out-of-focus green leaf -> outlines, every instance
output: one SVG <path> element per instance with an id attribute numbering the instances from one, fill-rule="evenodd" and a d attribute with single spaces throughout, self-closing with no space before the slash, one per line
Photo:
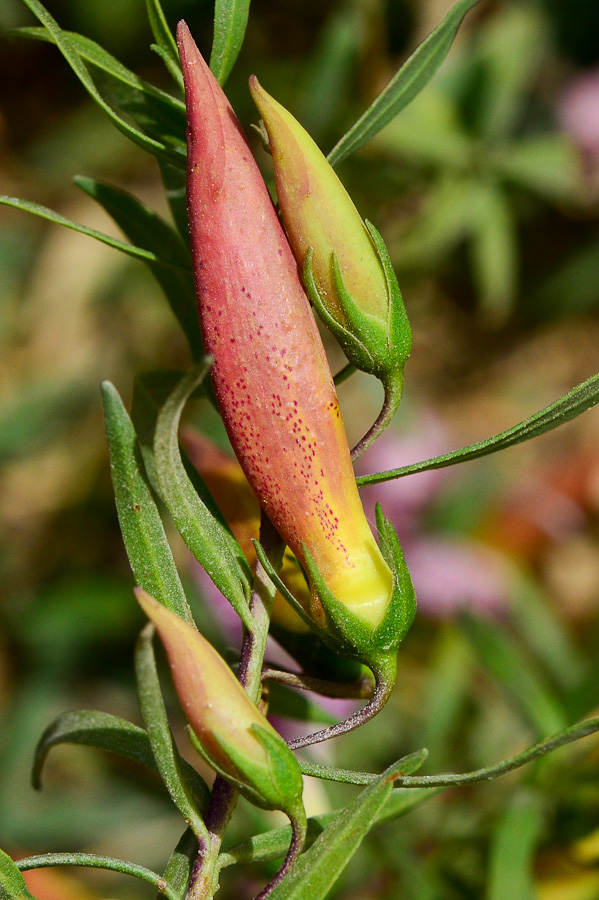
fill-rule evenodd
<path id="1" fill-rule="evenodd" d="M 530 85 L 537 73 L 547 46 L 547 34 L 546 21 L 540 10 L 530 3 L 503 7 L 484 24 L 476 38 L 473 53 L 475 64 L 479 65 L 480 96 L 477 106 L 477 131 L 492 141 L 502 137 L 511 132 L 519 125 Z"/>
<path id="2" fill-rule="evenodd" d="M 137 583 L 161 603 L 191 624 L 193 620 L 179 577 L 158 511 L 145 476 L 137 438 L 130 419 L 114 386 L 107 381 L 101 385 L 111 462 L 111 469 L 118 515 L 126 550 Z"/>
<path id="3" fill-rule="evenodd" d="M 342 100 L 348 93 L 350 77 L 356 57 L 367 33 L 364 10 L 354 5 L 343 5 L 334 8 L 320 35 L 316 49 L 308 67 L 308 76 L 302 92 L 302 99 L 299 117 L 303 126 L 317 143 L 328 134 L 338 115 Z"/>
<path id="4" fill-rule="evenodd" d="M 234 537 L 209 510 L 196 491 L 182 463 L 178 440 L 178 426 L 183 408 L 187 400 L 208 372 L 209 363 L 205 362 L 188 373 L 174 390 L 160 411 L 157 421 L 153 447 L 155 472 L 160 494 L 177 528 L 190 550 L 206 571 L 220 591 L 229 601 L 248 629 L 253 630 L 253 621 L 249 610 L 248 599 L 251 586 L 251 577 L 245 556 Z"/>
<path id="5" fill-rule="evenodd" d="M 550 600 L 543 593 L 541 586 L 532 578 L 520 574 L 512 591 L 511 619 L 522 640 L 542 663 L 556 685 L 564 691 L 575 691 L 577 686 L 588 673 L 588 667 L 582 651 L 576 644 L 570 632 L 553 613 Z"/>
<path id="6" fill-rule="evenodd" d="M 157 43 L 162 52 L 162 56 L 168 70 L 180 88 L 184 86 L 176 43 L 173 34 L 169 28 L 159 0 L 146 0 L 146 8 L 152 32 Z"/>
<path id="7" fill-rule="evenodd" d="M 496 172 L 505 178 L 553 202 L 573 202 L 579 199 L 581 188 L 580 165 L 573 147 L 564 137 L 557 135 L 540 135 L 521 138 L 518 142 L 514 142 L 502 149 L 491 149 L 490 161 Z"/>
<path id="8" fill-rule="evenodd" d="M 94 238 L 134 258 L 153 263 L 157 265 L 177 268 L 190 269 L 189 264 L 183 265 L 173 260 L 166 259 L 161 256 L 149 251 L 132 245 L 93 229 L 77 223 L 46 207 L 31 201 L 0 195 L 0 205 L 4 205 L 32 213 L 37 216 L 68 228 L 77 232 Z"/>
<path id="9" fill-rule="evenodd" d="M 216 0 L 215 5 L 213 42 L 210 60 L 210 68 L 221 85 L 225 83 L 233 67 L 242 46 L 249 14 L 250 0 Z"/>
<path id="10" fill-rule="evenodd" d="M 441 23 L 417 48 L 373 103 L 335 146 L 328 157 L 330 164 L 335 165 L 369 141 L 420 92 L 436 72 L 448 53 L 458 29 L 466 14 L 479 0 L 458 0 L 451 8 Z"/>
<path id="11" fill-rule="evenodd" d="M 135 655 L 135 665 L 138 694 L 142 716 L 158 770 L 171 798 L 198 839 L 209 841 L 208 832 L 203 820 L 190 784 L 187 779 L 183 764 L 170 729 L 159 682 L 153 646 L 154 627 L 148 624 L 141 633 L 136 646 Z"/>
<path id="12" fill-rule="evenodd" d="M 511 311 L 516 297 L 518 265 L 518 255 L 516 225 L 512 209 L 503 190 L 497 185 L 488 183 L 480 185 L 477 221 L 470 245 L 470 250 L 473 266 L 473 275 L 481 305 L 483 314 L 496 325 L 502 322 Z"/>
<path id="13" fill-rule="evenodd" d="M 511 898 L 522 900 L 536 900 L 537 896 L 533 867 L 534 853 L 539 840 L 543 822 L 541 797 L 531 791 L 527 790 L 518 792 L 512 797 L 497 826 L 491 846 L 490 869 L 486 900 L 505 900 Z"/>
<path id="14" fill-rule="evenodd" d="M 46 758 L 51 748 L 61 744 L 84 745 L 107 751 L 140 763 L 158 772 L 158 769 L 147 732 L 124 719 L 104 712 L 93 710 L 75 710 L 60 714 L 45 730 L 36 746 L 32 771 L 32 782 L 35 789 L 41 789 L 41 775 Z M 193 767 L 182 760 L 182 768 L 197 800 L 203 806 L 207 805 L 209 797 L 208 787 Z"/>
<path id="15" fill-rule="evenodd" d="M 56 437 L 64 426 L 76 417 L 81 415 L 90 402 L 89 389 L 78 383 L 59 381 L 50 381 L 46 378 L 37 380 L 23 386 L 20 392 L 12 398 L 0 403 L 0 461 L 8 461 L 47 447 Z"/>
<path id="16" fill-rule="evenodd" d="M 567 724 L 567 717 L 562 705 L 535 665 L 532 659 L 528 658 L 521 648 L 498 623 L 491 623 L 467 614 L 462 618 L 462 626 L 484 666 L 497 680 L 503 689 L 516 701 L 531 725 L 539 735 L 550 735 L 564 729 Z"/>
<path id="17" fill-rule="evenodd" d="M 372 784 L 361 792 L 346 808 L 342 810 L 329 822 L 313 844 L 298 860 L 284 879 L 274 889 L 270 895 L 271 900 L 323 900 L 362 842 L 366 835 L 373 826 L 393 789 L 393 782 L 401 770 L 401 764 L 394 763 Z"/>
<path id="18" fill-rule="evenodd" d="M 164 142 L 148 136 L 124 120 L 104 99 L 98 90 L 85 64 L 66 33 L 60 28 L 55 20 L 38 0 L 24 0 L 25 4 L 50 33 L 64 57 L 92 98 L 109 117 L 115 126 L 128 138 L 147 152 L 159 158 L 164 158 L 175 164 L 185 168 L 186 164 L 186 154 L 183 147 L 170 146 Z"/>
<path id="19" fill-rule="evenodd" d="M 219 856 L 218 865 L 220 869 L 232 865 L 253 862 L 274 860 L 283 856 L 288 849 L 291 836 L 291 826 L 283 826 L 253 837 L 233 847 Z M 423 789 L 411 791 L 394 790 L 377 814 L 371 827 L 402 817 L 425 801 L 436 795 L 440 789 Z M 328 826 L 344 813 L 343 809 L 308 818 L 308 833 L 306 841 L 306 848 L 310 847 Z"/>
<path id="20" fill-rule="evenodd" d="M 427 677 L 426 694 L 423 700 L 422 718 L 423 727 L 418 736 L 418 742 L 429 749 L 434 767 L 445 764 L 445 755 L 449 750 L 460 713 L 467 698 L 467 687 L 472 676 L 473 662 L 472 653 L 465 639 L 453 625 L 448 625 L 440 631 Z"/>
<path id="21" fill-rule="evenodd" d="M 42 855 L 26 857 L 17 861 L 17 865 L 22 871 L 57 866 L 75 866 L 96 868 L 114 871 L 134 877 L 161 889 L 162 895 L 169 900 L 179 900 L 178 896 L 168 883 L 159 875 L 146 867 L 115 858 L 88 853 L 50 853 Z M 16 895 L 16 900 L 27 900 L 32 895 L 26 894 Z"/>
<path id="22" fill-rule="evenodd" d="M 20 870 L 15 863 L 4 851 L 0 849 L 0 900 L 36 900 L 29 891 Z"/>
<path id="23" fill-rule="evenodd" d="M 334 724 L 338 719 L 312 700 L 302 692 L 295 691 L 283 685 L 271 682 L 269 686 L 269 714 L 299 721 L 312 722 L 327 724 Z"/>
<path id="24" fill-rule="evenodd" d="M 189 248 L 189 232 L 187 212 L 186 171 L 163 160 L 159 160 L 159 165 L 162 179 L 173 220 L 179 234 L 185 245 Z"/>
<path id="25" fill-rule="evenodd" d="M 571 420 L 599 403 L 599 374 L 591 377 L 554 402 L 515 426 L 489 438 L 466 447 L 431 459 L 383 472 L 357 477 L 358 486 L 380 483 L 417 472 L 446 467 L 454 464 L 469 461 L 502 450 L 543 434 Z"/>
<path id="26" fill-rule="evenodd" d="M 464 239 L 471 236 L 477 224 L 480 194 L 478 183 L 469 177 L 456 177 L 452 175 L 441 179 L 431 190 L 427 197 L 421 214 L 403 236 L 400 257 L 394 261 L 401 270 L 415 269 L 420 270 L 424 267 L 436 266 L 448 252 Z"/>
<path id="27" fill-rule="evenodd" d="M 203 354 L 203 348 L 189 251 L 173 228 L 159 216 L 126 191 L 78 175 L 73 181 L 105 209 L 130 240 L 144 249 L 177 262 L 180 268 L 170 268 L 147 262 L 164 292 L 172 310 L 188 340 L 193 358 L 196 362 Z"/>
<path id="28" fill-rule="evenodd" d="M 177 894 L 180 900 L 184 900 L 190 875 L 197 855 L 198 841 L 189 827 L 183 834 L 171 856 L 164 872 L 164 878 L 172 887 Z M 159 891 L 156 900 L 162 900 L 163 895 Z"/>
<path id="29" fill-rule="evenodd" d="M 595 310 L 599 305 L 599 235 L 590 243 L 578 248 L 545 279 L 529 298 L 529 312 L 537 318 L 582 314 Z"/>
<path id="30" fill-rule="evenodd" d="M 476 151 L 473 139 L 465 130 L 453 98 L 432 86 L 428 90 L 418 95 L 402 113 L 391 121 L 373 140 L 372 149 L 392 159 L 407 160 L 420 165 L 439 167 L 446 171 L 453 169 L 459 172 L 467 172 Z"/>

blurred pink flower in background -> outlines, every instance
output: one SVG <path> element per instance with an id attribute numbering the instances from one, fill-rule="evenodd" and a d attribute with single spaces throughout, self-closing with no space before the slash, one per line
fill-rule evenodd
<path id="1" fill-rule="evenodd" d="M 570 136 L 583 153 L 591 157 L 599 157 L 599 67 L 573 78 L 563 93 L 558 103 L 558 116 L 562 127 Z"/>
<path id="2" fill-rule="evenodd" d="M 373 522 L 375 505 L 379 501 L 398 533 L 412 577 L 417 596 L 419 613 L 435 618 L 450 618 L 465 608 L 482 615 L 499 615 L 508 603 L 508 563 L 502 556 L 490 548 L 468 537 L 450 538 L 429 534 L 423 525 L 423 516 L 439 496 L 442 490 L 455 476 L 455 470 L 447 468 L 427 471 L 376 485 L 365 487 L 360 491 L 367 514 Z M 449 443 L 442 421 L 430 412 L 422 416 L 420 426 L 408 436 L 400 437 L 388 432 L 365 454 L 359 465 L 360 474 L 393 469 L 447 452 Z"/>

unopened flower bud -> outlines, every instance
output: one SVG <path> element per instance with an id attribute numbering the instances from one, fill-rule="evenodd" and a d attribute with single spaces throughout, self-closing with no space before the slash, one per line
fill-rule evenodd
<path id="1" fill-rule="evenodd" d="M 194 745 L 210 765 L 251 801 L 262 808 L 282 810 L 295 820 L 301 820 L 304 814 L 302 800 L 303 782 L 298 762 L 283 739 L 253 703 L 227 664 L 207 640 L 196 629 L 159 603 L 141 588 L 136 588 L 136 596 L 142 608 L 155 627 L 166 651 L 177 696 L 195 737 Z"/>
<path id="2" fill-rule="evenodd" d="M 304 281 L 310 297 L 324 322 L 336 336 L 350 362 L 358 368 L 378 377 L 386 388 L 386 422 L 396 409 L 401 397 L 404 367 L 411 349 L 411 332 L 400 291 L 384 242 L 372 224 L 363 222 L 354 204 L 334 171 L 314 141 L 292 115 L 262 88 L 256 77 L 250 78 L 250 90 L 264 122 L 272 155 L 277 193 L 281 214 L 294 255 L 304 274 Z"/>

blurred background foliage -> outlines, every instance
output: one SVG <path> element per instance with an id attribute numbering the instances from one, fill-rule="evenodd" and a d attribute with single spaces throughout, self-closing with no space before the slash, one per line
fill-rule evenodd
<path id="1" fill-rule="evenodd" d="M 513 424 L 597 371 L 599 338 L 599 43 L 595 0 L 485 0 L 467 18 L 446 64 L 417 101 L 339 171 L 362 213 L 382 231 L 396 266 L 416 339 L 406 375 L 406 397 L 392 433 L 366 455 L 360 471 L 388 468 L 467 444 Z M 115 513 L 99 399 L 99 382 L 108 377 L 128 399 L 135 371 L 188 365 L 187 347 L 157 285 L 143 266 L 85 237 L 4 209 L 0 221 L 0 461 L 0 846 L 15 853 L 75 848 L 127 857 L 159 869 L 178 836 L 179 819 L 153 777 L 130 764 L 84 748 L 56 748 L 49 757 L 42 794 L 28 786 L 34 744 L 52 717 L 67 708 L 94 707 L 138 721 L 131 662 L 133 640 L 141 623 Z M 596 710 L 599 702 L 599 418 L 591 412 L 549 436 L 474 464 L 364 491 L 367 504 L 379 498 L 402 538 L 421 600 L 421 612 L 401 651 L 398 687 L 386 710 L 362 731 L 313 752 L 315 758 L 374 771 L 424 744 L 432 753 L 425 772 L 462 771 L 498 760 Z M 349 900 L 500 900 L 598 900 L 599 889 L 599 748 L 593 737 L 495 783 L 445 792 L 398 822 L 374 832 L 333 895 Z M 447 12 L 449 0 L 253 0 L 246 41 L 227 90 L 246 128 L 257 119 L 246 86 L 250 72 L 296 114 L 327 151 L 381 89 L 406 55 Z M 25 197 L 116 236 L 109 218 L 70 181 L 76 173 L 117 184 L 165 215 L 166 205 L 156 163 L 118 134 L 90 102 L 54 46 L 6 37 L 0 55 L 0 193 Z M 171 89 L 160 60 L 152 51 L 143 0 L 49 0 L 47 7 L 63 27 L 90 36 L 149 81 Z M 149 896 L 148 889 L 105 874 L 46 870 L 29 877 L 39 899 Z M 350 438 L 357 439 L 372 420 L 381 399 L 373 380 L 357 374 L 339 389 Z M 184 16 L 205 55 L 209 55 L 213 12 L 210 0 L 162 0 L 170 25 Z M 172 542 L 202 627 L 223 648 L 230 639 L 206 603 L 189 555 L 171 528 Z M 306 780 L 309 813 L 330 809 L 354 790 Z M 243 802 L 232 829 L 239 839 L 272 820 Z M 33 24 L 20 0 L 2 0 L 1 29 Z M 253 875 L 233 869 L 225 878 L 224 898 L 249 897 Z M 213 414 L 199 406 L 194 423 L 220 443 L 224 439 Z M 344 364 L 340 351 L 329 345 L 334 369 Z M 252 137 L 268 178 L 268 159 Z"/>

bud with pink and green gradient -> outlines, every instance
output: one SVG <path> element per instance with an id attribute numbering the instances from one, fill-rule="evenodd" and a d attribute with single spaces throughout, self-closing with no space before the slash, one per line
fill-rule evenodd
<path id="1" fill-rule="evenodd" d="M 192 730 L 193 743 L 200 754 L 223 778 L 231 783 L 253 803 L 263 808 L 281 810 L 298 824 L 306 820 L 302 801 L 303 781 L 298 762 L 283 739 L 253 703 L 227 664 L 197 629 L 163 606 L 141 588 L 136 588 L 136 596 L 142 608 L 155 627 L 166 651 L 177 696 Z"/>
<path id="2" fill-rule="evenodd" d="M 278 532 L 307 570 L 310 583 L 309 621 L 333 647 L 394 680 L 396 649 L 413 617 L 413 591 L 405 576 L 405 564 L 397 575 L 395 554 L 383 556 L 371 532 L 358 495 L 347 440 L 328 363 L 294 257 L 263 180 L 232 107 L 198 51 L 185 24 L 179 24 L 178 41 L 185 84 L 188 115 L 188 204 L 191 242 L 200 315 L 206 351 L 213 357 L 212 376 L 215 393 L 233 449 L 259 502 Z"/>
<path id="3" fill-rule="evenodd" d="M 272 155 L 279 206 L 293 252 L 303 273 L 309 296 L 324 322 L 336 336 L 350 362 L 358 368 L 378 377 L 384 385 L 386 395 L 384 425 L 389 421 L 401 399 L 404 368 L 411 349 L 411 332 L 399 287 L 383 240 L 372 224 L 362 220 L 352 200 L 317 145 L 292 115 L 262 88 L 256 77 L 251 76 L 250 90 L 264 122 Z M 361 453 L 383 428 L 378 426 L 360 446 Z"/>

